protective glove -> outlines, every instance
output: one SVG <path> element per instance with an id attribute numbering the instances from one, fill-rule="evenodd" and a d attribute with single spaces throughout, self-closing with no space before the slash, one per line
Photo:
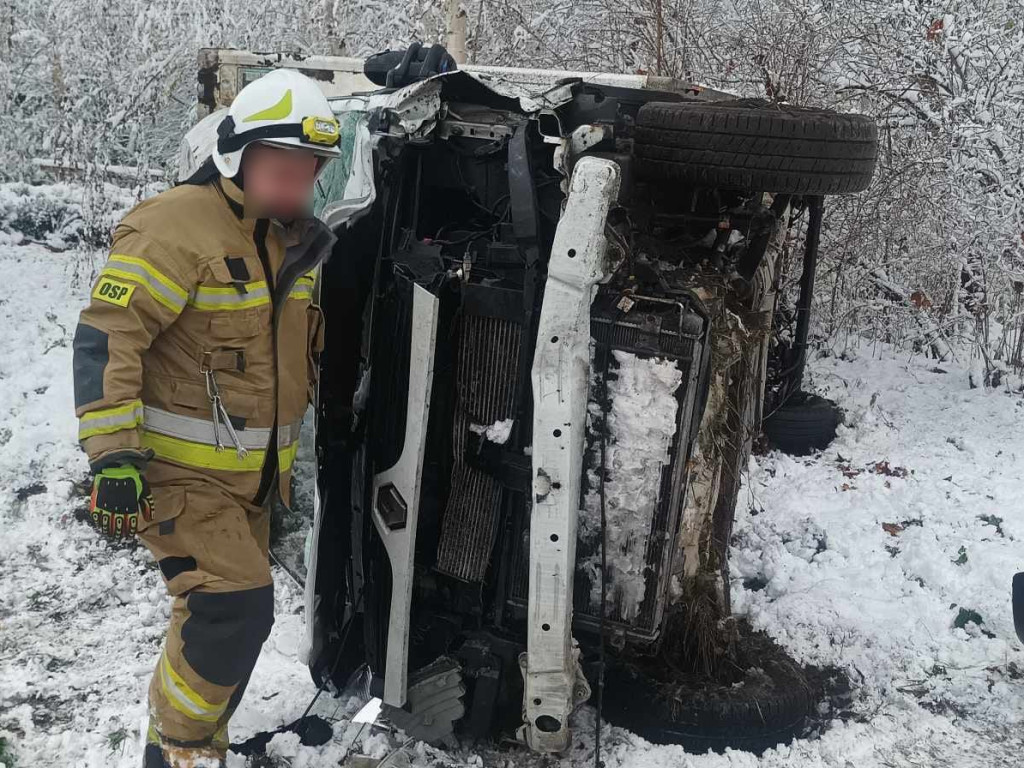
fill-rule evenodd
<path id="1" fill-rule="evenodd" d="M 102 468 L 94 477 L 89 512 L 97 528 L 106 535 L 117 538 L 128 537 L 137 531 L 140 514 L 147 522 L 152 520 L 153 499 L 147 482 L 134 465 L 122 465 Z"/>

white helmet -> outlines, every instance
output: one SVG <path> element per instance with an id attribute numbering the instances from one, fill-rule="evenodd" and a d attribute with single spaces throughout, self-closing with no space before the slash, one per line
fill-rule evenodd
<path id="1" fill-rule="evenodd" d="M 340 137 L 339 123 L 334 116 L 327 99 L 315 81 L 295 70 L 277 69 L 248 84 L 238 93 L 217 130 L 218 138 L 212 157 L 219 172 L 227 178 L 235 177 L 240 167 L 243 151 L 248 144 L 257 141 L 281 146 L 302 148 L 328 159 L 340 156 L 338 145 Z"/>

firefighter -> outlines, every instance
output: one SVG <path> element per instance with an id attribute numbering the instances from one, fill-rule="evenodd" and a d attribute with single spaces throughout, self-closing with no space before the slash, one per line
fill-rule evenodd
<path id="1" fill-rule="evenodd" d="M 115 229 L 111 253 L 94 286 L 74 337 L 74 392 L 80 439 L 94 474 L 90 513 L 102 531 L 112 537 L 139 536 L 153 554 L 173 601 L 168 631 L 149 689 L 150 720 L 144 768 L 224 765 L 228 745 L 227 726 L 273 623 L 273 587 L 268 558 L 270 505 L 275 496 L 288 505 L 290 469 L 296 452 L 300 424 L 314 390 L 318 356 L 323 344 L 322 313 L 312 301 L 315 270 L 331 251 L 336 238 L 309 208 L 315 177 L 338 152 L 339 125 L 316 82 L 295 71 L 277 70 L 242 88 L 220 126 L 214 155 L 192 179 L 136 205 Z"/>

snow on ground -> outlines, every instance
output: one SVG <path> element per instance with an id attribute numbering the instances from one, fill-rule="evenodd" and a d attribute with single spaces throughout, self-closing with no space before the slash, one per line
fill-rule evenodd
<path id="1" fill-rule="evenodd" d="M 981 766 L 1020 765 L 1024 756 L 1024 656 L 1013 629 L 1010 595 L 1012 575 L 1024 567 L 1024 405 L 1018 395 L 969 388 L 967 366 L 943 365 L 890 352 L 875 360 L 867 352 L 857 360 L 820 359 L 813 367 L 813 384 L 846 408 L 848 424 L 830 448 L 811 461 L 774 453 L 753 463 L 737 513 L 732 563 L 735 586 L 753 586 L 735 591 L 735 610 L 747 615 L 803 661 L 841 665 L 861 687 L 858 713 L 868 721 L 827 735 L 822 741 L 822 765 L 889 766 L 934 765 Z"/>
<path id="2" fill-rule="evenodd" d="M 71 376 L 71 340 L 100 254 L 53 253 L 39 246 L 0 246 L 0 395 L 0 734 L 12 747 L 19 766 L 136 766 L 140 763 L 139 732 L 145 717 L 145 693 L 169 613 L 169 598 L 144 546 L 112 547 L 74 516 L 86 503 L 74 486 L 87 477 L 87 463 L 77 447 Z M 300 591 L 279 572 L 277 624 L 261 658 L 245 709 L 238 713 L 237 727 L 240 734 L 278 725 L 301 714 L 314 690 L 307 669 L 295 659 L 302 630 Z"/>
<path id="3" fill-rule="evenodd" d="M 1019 766 L 1024 748 L 1024 657 L 1013 633 L 1009 596 L 1011 576 L 1024 566 L 1024 409 L 1018 396 L 969 388 L 966 367 L 950 363 L 933 373 L 934 363 L 884 351 L 849 360 L 823 359 L 812 364 L 815 387 L 843 403 L 850 421 L 826 453 L 802 460 L 773 453 L 753 460 L 738 511 L 733 552 L 734 606 L 804 661 L 842 665 L 858 686 L 854 716 L 831 726 L 820 739 L 799 741 L 757 757 L 747 753 L 689 755 L 677 747 L 654 747 L 618 728 L 605 728 L 603 755 L 607 768 L 776 768 L 909 768 L 913 766 Z M 76 447 L 70 370 L 73 329 L 99 256 L 9 241 L 0 245 L 0 503 L 0 733 L 20 768 L 138 766 L 146 687 L 169 609 L 162 585 L 145 548 L 110 546 L 75 516 L 84 501 L 74 486 L 86 477 L 86 463 Z M 295 720 L 315 691 L 296 655 L 302 631 L 300 591 L 278 570 L 278 619 L 233 727 L 235 740 Z M 446 758 L 410 748 L 416 764 L 584 766 L 593 762 L 593 709 L 586 708 L 576 717 L 577 744 L 566 759 L 541 761 L 518 751 L 468 750 Z M 357 734 L 357 747 L 381 757 L 391 747 L 383 734 L 335 725 L 336 741 L 322 749 L 302 747 L 290 736 L 277 736 L 272 749 L 295 766 L 334 765 Z M 336 716 L 354 711 L 355 703 L 322 701 L 317 710 Z M 231 768 L 244 764 L 233 754 Z"/>

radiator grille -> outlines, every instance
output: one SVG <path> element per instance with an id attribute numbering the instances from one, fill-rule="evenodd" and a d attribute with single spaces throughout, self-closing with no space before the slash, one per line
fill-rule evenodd
<path id="1" fill-rule="evenodd" d="M 439 572 L 467 582 L 483 582 L 488 567 L 499 521 L 502 486 L 496 477 L 468 464 L 466 460 L 471 424 L 490 425 L 513 417 L 516 410 L 516 396 L 521 354 L 521 326 L 507 320 L 469 315 L 462 322 L 457 366 L 455 413 L 452 426 L 454 462 L 451 480 L 451 492 L 443 518 L 437 565 Z"/>

